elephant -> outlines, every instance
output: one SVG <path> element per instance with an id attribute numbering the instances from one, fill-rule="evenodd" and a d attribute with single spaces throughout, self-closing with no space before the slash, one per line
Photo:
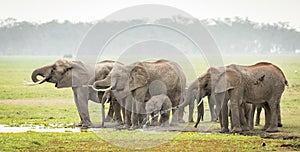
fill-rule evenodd
<path id="1" fill-rule="evenodd" d="M 150 100 L 146 102 L 145 110 L 146 110 L 148 120 L 150 120 L 150 116 L 152 117 L 151 121 L 151 125 L 155 126 L 159 125 L 164 126 L 168 126 L 169 124 L 170 110 L 172 110 L 172 103 L 170 99 L 166 94 L 167 93 L 166 86 L 161 82 L 157 80 L 156 80 L 152 82 L 149 87 L 149 92 L 151 96 Z M 158 123 L 158 115 L 160 115 L 160 119 Z"/>
<path id="2" fill-rule="evenodd" d="M 199 86 L 197 85 L 197 81 L 194 81 L 194 82 L 190 84 L 188 88 L 186 89 L 185 98 L 189 104 L 189 119 L 188 117 L 189 122 L 194 122 L 193 120 L 194 106 L 194 102 L 195 100 L 198 101 L 197 99 L 199 95 L 198 90 L 199 90 Z M 215 98 L 214 96 L 210 95 L 208 95 L 208 101 L 210 112 L 211 117 L 211 121 L 217 121 L 217 112 L 220 111 L 220 107 L 218 111 L 218 107 L 215 108 L 216 103 Z M 202 120 L 204 115 L 201 115 Z M 204 110 L 203 113 L 204 114 Z M 204 109 L 204 106 L 203 107 Z"/>
<path id="3" fill-rule="evenodd" d="M 146 112 L 145 109 L 145 104 L 150 98 L 149 90 L 149 86 L 153 81 L 158 80 L 164 83 L 167 89 L 167 95 L 170 99 L 172 103 L 172 107 L 178 106 L 183 100 L 184 89 L 186 84 L 186 78 L 182 71 L 181 67 L 176 63 L 171 61 L 165 60 L 160 60 L 153 62 L 136 62 L 132 64 L 128 65 L 115 65 L 109 75 L 103 80 L 94 82 L 94 86 L 96 87 L 111 86 L 101 91 L 111 90 L 119 101 L 125 106 L 125 126 L 123 127 L 134 129 L 141 127 L 143 125 Z M 172 109 L 172 116 L 171 125 L 174 125 L 178 123 L 178 113 L 175 111 L 178 109 Z"/>
<path id="4" fill-rule="evenodd" d="M 63 88 L 72 87 L 74 98 L 75 103 L 80 117 L 81 122 L 75 125 L 78 127 L 92 127 L 93 125 L 90 119 L 88 108 L 88 100 L 99 103 L 102 101 L 98 100 L 102 98 L 103 93 L 98 93 L 88 86 L 94 83 L 95 79 L 99 80 L 105 78 L 112 68 L 114 61 L 105 61 L 99 62 L 95 64 L 84 64 L 83 62 L 79 61 L 57 60 L 54 64 L 48 65 L 34 70 L 31 76 L 33 83 L 28 83 L 24 85 L 36 85 L 44 83 L 44 82 L 55 83 L 55 87 L 59 88 Z M 37 76 L 42 76 L 42 80 L 38 80 Z"/>
<path id="5" fill-rule="evenodd" d="M 274 132 L 278 131 L 277 124 L 277 119 L 276 108 L 283 92 L 288 83 L 281 69 L 271 63 L 265 62 L 259 62 L 254 65 L 246 66 L 237 65 L 233 64 L 222 68 L 210 68 L 198 78 L 200 91 L 200 98 L 206 96 L 211 93 L 216 94 L 217 105 L 219 101 L 223 102 L 221 116 L 222 114 L 222 130 L 226 131 L 228 128 L 228 108 L 226 108 L 228 100 L 230 100 L 229 105 L 231 113 L 232 124 L 232 128 L 231 132 L 241 132 L 242 130 L 240 120 L 240 107 L 244 102 L 248 103 L 257 104 L 264 104 L 266 111 L 266 123 L 263 129 L 269 132 Z"/>
<path id="6" fill-rule="evenodd" d="M 164 94 L 159 94 L 161 95 L 156 95 L 151 97 L 149 101 L 146 103 L 146 107 L 145 107 L 148 117 L 151 115 L 153 117 L 156 115 L 160 114 L 161 116 L 159 122 L 157 122 L 157 117 L 152 119 L 152 122 L 155 122 L 150 124 L 166 126 L 170 125 L 169 124 L 170 111 L 168 110 L 172 109 L 172 104 L 168 96 Z"/>

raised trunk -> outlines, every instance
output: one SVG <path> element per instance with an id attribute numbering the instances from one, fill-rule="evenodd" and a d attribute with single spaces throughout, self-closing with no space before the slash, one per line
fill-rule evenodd
<path id="1" fill-rule="evenodd" d="M 52 66 L 44 66 L 46 67 L 39 68 L 33 71 L 31 77 L 32 81 L 34 82 L 38 82 L 39 80 L 38 81 L 37 76 L 48 77 L 50 75 Z"/>

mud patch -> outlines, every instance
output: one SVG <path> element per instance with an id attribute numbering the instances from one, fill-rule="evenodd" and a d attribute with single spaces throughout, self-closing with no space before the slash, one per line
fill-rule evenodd
<path id="1" fill-rule="evenodd" d="M 300 136 L 298 135 L 294 135 L 286 133 L 278 132 L 280 133 L 268 133 L 264 131 L 249 131 L 240 133 L 241 135 L 250 136 L 260 136 L 261 138 L 276 139 L 291 140 L 299 140 L 300 138 Z"/>

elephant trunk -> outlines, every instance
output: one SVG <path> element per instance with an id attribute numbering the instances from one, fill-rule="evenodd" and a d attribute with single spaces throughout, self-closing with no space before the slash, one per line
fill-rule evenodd
<path id="1" fill-rule="evenodd" d="M 94 90 L 99 92 L 100 91 L 107 91 L 111 89 L 112 88 L 111 83 L 111 78 L 112 77 L 108 76 L 104 79 L 100 80 L 94 82 L 92 86 L 92 87 Z M 106 87 L 108 88 L 103 88 Z M 99 88 L 101 89 L 98 89 Z"/>
<path id="2" fill-rule="evenodd" d="M 49 77 L 49 74 L 50 76 L 52 66 L 44 66 L 46 67 L 39 68 L 33 71 L 31 77 L 31 78 L 33 82 L 36 82 L 41 81 L 37 79 L 37 76 L 41 76 L 45 78 Z"/>
<path id="3" fill-rule="evenodd" d="M 32 86 L 44 83 L 44 82 L 49 80 L 51 71 L 51 66 L 47 66 L 45 67 L 44 67 L 37 69 L 32 72 L 31 78 L 33 82 L 25 82 L 24 85 L 27 86 Z M 37 79 L 37 76 L 41 76 L 44 77 L 40 80 Z"/>

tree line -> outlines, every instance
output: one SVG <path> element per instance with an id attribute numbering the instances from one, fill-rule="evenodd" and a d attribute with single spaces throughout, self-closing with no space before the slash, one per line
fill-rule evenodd
<path id="1" fill-rule="evenodd" d="M 222 53 L 239 54 L 291 54 L 300 53 L 300 32 L 293 28 L 286 22 L 281 22 L 270 24 L 253 22 L 246 18 L 241 18 L 237 17 L 233 18 L 196 20 L 177 16 L 177 17 L 161 19 L 156 21 L 158 23 L 176 24 L 176 26 L 185 26 L 192 30 L 198 26 L 203 26 L 211 33 Z M 107 28 L 114 28 L 113 25 L 136 22 L 137 23 L 143 23 L 147 21 L 143 20 L 117 21 L 84 22 L 74 23 L 67 21 L 61 22 L 54 20 L 44 23 L 38 23 L 23 21 L 18 21 L 13 18 L 8 18 L 0 21 L 0 55 L 57 55 L 76 54 L 76 51 L 80 43 L 90 28 L 97 23 L 101 24 L 105 24 Z"/>

